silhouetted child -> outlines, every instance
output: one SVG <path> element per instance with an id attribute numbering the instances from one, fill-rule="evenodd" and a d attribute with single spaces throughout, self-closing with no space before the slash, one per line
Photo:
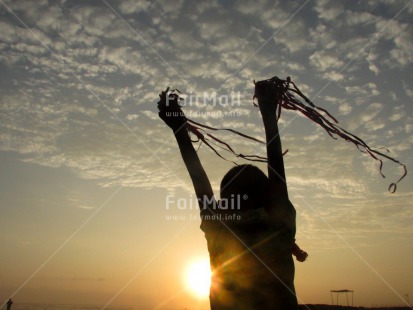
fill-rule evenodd
<path id="1" fill-rule="evenodd" d="M 256 82 L 255 90 L 263 120 L 266 135 L 268 164 L 268 177 L 257 167 L 250 165 L 237 166 L 228 171 L 222 180 L 220 189 L 221 201 L 215 202 L 211 185 L 192 144 L 186 126 L 186 119 L 176 102 L 168 102 L 168 95 L 164 92 L 158 105 L 159 115 L 174 132 L 182 156 L 191 178 L 200 204 L 202 221 L 201 228 L 205 234 L 209 251 L 211 268 L 213 273 L 210 291 L 210 299 L 211 309 L 267 309 L 294 310 L 298 308 L 294 285 L 294 265 L 292 253 L 301 254 L 298 260 L 303 260 L 308 256 L 295 245 L 295 209 L 289 201 L 279 134 L 276 118 L 277 103 L 274 97 L 274 86 L 266 81 Z"/>

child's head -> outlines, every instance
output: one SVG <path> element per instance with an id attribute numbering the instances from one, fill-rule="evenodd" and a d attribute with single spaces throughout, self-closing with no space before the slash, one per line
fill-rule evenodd
<path id="1" fill-rule="evenodd" d="M 241 166 L 236 166 L 229 170 L 223 178 L 221 182 L 220 190 L 221 200 L 226 200 L 228 201 L 232 199 L 240 203 L 240 210 L 245 211 L 262 207 L 267 207 L 269 203 L 269 182 L 268 178 L 258 167 L 251 165 L 239 165 Z"/>

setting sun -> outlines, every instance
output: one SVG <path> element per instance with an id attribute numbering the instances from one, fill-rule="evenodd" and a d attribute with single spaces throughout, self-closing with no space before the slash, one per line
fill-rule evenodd
<path id="1" fill-rule="evenodd" d="M 211 280 L 211 272 L 209 263 L 210 262 L 206 259 L 191 263 L 188 267 L 185 275 L 186 285 L 190 291 L 192 293 L 198 297 L 205 298 L 209 296 L 209 292 Z"/>

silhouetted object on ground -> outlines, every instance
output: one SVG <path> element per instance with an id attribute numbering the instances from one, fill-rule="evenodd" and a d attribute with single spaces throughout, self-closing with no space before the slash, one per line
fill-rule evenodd
<path id="1" fill-rule="evenodd" d="M 331 290 L 330 293 L 333 305 L 335 304 L 338 305 L 339 303 L 339 295 L 341 294 L 346 294 L 347 306 L 350 306 L 348 295 L 350 292 L 351 298 L 351 306 L 353 306 L 354 296 L 354 291 L 346 289 L 342 289 L 344 290 Z M 334 299 L 333 296 L 336 295 L 336 301 L 334 304 Z"/>
<path id="2" fill-rule="evenodd" d="M 411 310 L 411 307 L 359 307 L 343 306 L 329 305 L 313 305 L 309 304 L 311 305 L 299 305 L 299 310 Z"/>
<path id="3" fill-rule="evenodd" d="M 7 301 L 6 306 L 7 304 L 7 310 L 10 310 L 13 304 L 13 302 L 11 298 Z"/>
<path id="4" fill-rule="evenodd" d="M 303 261 L 309 256 L 295 244 L 296 223 L 295 222 L 296 212 L 288 197 L 281 144 L 276 117 L 278 100 L 274 95 L 275 87 L 273 83 L 268 81 L 262 81 L 255 84 L 255 93 L 263 119 L 266 136 L 268 171 L 268 177 L 257 167 L 250 165 L 235 166 L 222 179 L 220 192 L 222 200 L 216 201 L 208 178 L 203 168 L 189 136 L 189 131 L 195 133 L 205 144 L 209 145 L 204 136 L 187 120 L 178 103 L 180 97 L 175 93 L 170 94 L 168 89 L 160 95 L 161 99 L 158 103 L 159 115 L 174 132 L 180 151 L 193 183 L 201 209 L 202 229 L 207 240 L 211 266 L 213 272 L 210 291 L 210 299 L 211 309 L 262 309 L 297 310 L 298 306 L 294 285 L 294 265 L 292 254 L 297 255 L 298 260 Z M 252 160 L 264 160 L 258 156 L 241 156 L 237 156 Z M 219 141 L 210 134 L 207 135 L 215 141 Z M 230 148 L 228 144 L 220 142 Z"/>

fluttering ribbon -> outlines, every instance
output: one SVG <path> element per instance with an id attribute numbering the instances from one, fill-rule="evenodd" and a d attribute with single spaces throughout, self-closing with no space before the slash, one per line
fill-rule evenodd
<path id="1" fill-rule="evenodd" d="M 407 170 L 406 165 L 394 158 L 377 150 L 372 148 L 360 138 L 344 129 L 338 125 L 338 121 L 326 110 L 315 105 L 301 92 L 294 82 L 288 76 L 285 81 L 276 77 L 263 81 L 274 85 L 274 92 L 273 97 L 277 106 L 277 120 L 280 118 L 282 109 L 298 111 L 299 112 L 323 128 L 332 139 L 336 140 L 340 138 L 355 145 L 360 152 L 367 154 L 375 160 L 379 162 L 379 173 L 384 179 L 385 177 L 382 171 L 383 165 L 383 159 L 387 159 L 403 167 L 403 174 L 397 181 L 390 184 L 388 189 L 392 194 L 396 191 L 397 185 L 407 174 Z M 215 146 L 220 148 L 248 161 L 259 162 L 267 162 L 267 158 L 259 155 L 247 155 L 237 152 L 228 144 L 207 131 L 227 131 L 257 143 L 266 144 L 265 142 L 230 128 L 218 128 L 205 125 L 187 118 L 182 111 L 179 102 L 184 99 L 179 95 L 180 91 L 176 89 L 171 91 L 168 89 L 160 94 L 161 100 L 167 100 L 172 110 L 180 114 L 184 119 L 186 129 L 197 137 L 196 142 L 200 141 L 210 148 L 216 155 L 223 159 L 238 164 L 233 161 L 229 160 L 216 150 Z M 256 95 L 254 93 L 253 100 L 254 106 L 258 106 L 255 102 Z M 289 151 L 287 150 L 283 155 Z"/>
<path id="2" fill-rule="evenodd" d="M 159 95 L 161 99 L 159 103 L 159 110 L 165 109 L 173 116 L 180 117 L 183 124 L 184 123 L 187 130 L 198 139 L 191 142 L 197 142 L 199 141 L 211 149 L 216 155 L 225 160 L 238 165 L 236 162 L 228 159 L 219 152 L 215 147 L 223 149 L 223 150 L 231 153 L 239 158 L 254 162 L 267 162 L 267 158 L 263 156 L 238 153 L 226 142 L 218 138 L 209 132 L 207 131 L 227 131 L 249 140 L 262 144 L 267 144 L 263 141 L 230 128 L 217 128 L 199 123 L 186 117 L 181 108 L 179 102 L 185 100 L 178 94 L 182 93 L 177 89 L 169 90 L 169 86 L 166 90 Z"/>
<path id="3" fill-rule="evenodd" d="M 379 168 L 379 172 L 384 179 L 385 177 L 382 171 L 383 165 L 383 160 L 379 157 L 387 159 L 396 163 L 403 167 L 403 175 L 395 182 L 390 184 L 388 189 L 392 194 L 397 190 L 397 185 L 407 174 L 407 166 L 396 159 L 377 150 L 372 148 L 360 138 L 337 125 L 338 121 L 326 110 L 315 105 L 301 92 L 294 82 L 291 81 L 290 76 L 285 80 L 279 79 L 277 76 L 265 81 L 273 84 L 275 92 L 274 95 L 278 103 L 277 118 L 281 117 L 281 108 L 298 111 L 308 118 L 322 127 L 333 139 L 337 140 L 337 137 L 344 139 L 345 141 L 353 143 L 358 149 L 358 150 L 371 156 L 372 158 L 380 163 Z M 254 94 L 253 101 L 254 105 L 257 106 L 254 101 L 256 96 Z M 297 99 L 294 95 L 298 95 L 302 100 Z M 320 113 L 319 111 L 323 112 L 326 116 Z"/>

